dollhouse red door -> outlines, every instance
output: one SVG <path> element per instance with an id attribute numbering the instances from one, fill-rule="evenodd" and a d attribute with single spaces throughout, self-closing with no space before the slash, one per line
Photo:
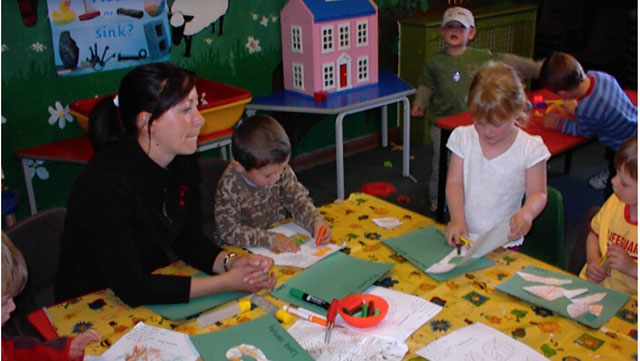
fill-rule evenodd
<path id="1" fill-rule="evenodd" d="M 347 64 L 340 64 L 339 69 L 339 88 L 342 89 L 347 87 L 348 85 L 347 72 Z"/>

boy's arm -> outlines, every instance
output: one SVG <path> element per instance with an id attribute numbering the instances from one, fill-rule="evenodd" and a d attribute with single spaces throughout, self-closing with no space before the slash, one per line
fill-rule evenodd
<path id="1" fill-rule="evenodd" d="M 431 97 L 433 93 L 433 89 L 423 84 L 419 84 L 415 95 L 413 105 L 411 110 L 412 116 L 416 117 L 419 116 L 423 116 L 425 110 L 428 106 L 430 102 Z"/>
<path id="2" fill-rule="evenodd" d="M 502 61 L 507 64 L 513 67 L 519 75 L 521 79 L 537 79 L 539 76 L 540 69 L 542 65 L 542 61 L 535 61 L 529 58 L 523 57 L 513 54 L 504 54 Z"/>

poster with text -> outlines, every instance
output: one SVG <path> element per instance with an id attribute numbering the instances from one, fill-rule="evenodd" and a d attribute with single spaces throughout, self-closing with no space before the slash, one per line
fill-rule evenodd
<path id="1" fill-rule="evenodd" d="M 59 76 L 73 76 L 137 66 L 144 63 L 165 61 L 169 60 L 171 43 L 166 0 L 47 0 L 48 14 L 50 20 L 55 67 Z"/>

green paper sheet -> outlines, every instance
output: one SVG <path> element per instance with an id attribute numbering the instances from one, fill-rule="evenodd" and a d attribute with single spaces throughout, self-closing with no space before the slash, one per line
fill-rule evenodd
<path id="1" fill-rule="evenodd" d="M 191 300 L 187 303 L 145 305 L 149 309 L 167 319 L 174 320 L 179 320 L 187 318 L 226 303 L 240 298 L 249 294 L 246 292 L 224 292 L 226 293 L 213 294 Z M 208 276 L 205 272 L 200 272 L 193 276 L 196 277 L 203 277 Z"/>
<path id="2" fill-rule="evenodd" d="M 294 297 L 289 294 L 289 288 L 295 288 L 330 303 L 334 298 L 340 299 L 350 294 L 363 292 L 393 267 L 392 263 L 381 263 L 368 261 L 355 258 L 340 252 L 336 252 L 303 271 L 276 288 L 270 293 L 275 297 L 288 303 L 305 308 L 322 315 L 326 315 L 327 310 Z"/>
<path id="3" fill-rule="evenodd" d="M 426 273 L 425 270 L 438 262 L 452 251 L 452 247 L 446 242 L 444 235 L 439 229 L 434 226 L 428 226 L 398 237 L 386 239 L 382 239 L 382 242 L 434 279 L 439 282 L 445 281 L 456 276 L 494 265 L 495 262 L 485 257 L 470 260 L 465 264 L 445 273 Z"/>
<path id="4" fill-rule="evenodd" d="M 501 291 L 547 309 L 548 309 L 593 328 L 599 328 L 618 312 L 618 311 L 626 302 L 629 296 L 620 292 L 594 284 L 573 276 L 562 274 L 549 270 L 533 266 L 528 266 L 520 271 L 544 277 L 552 277 L 562 279 L 572 279 L 572 283 L 558 286 L 570 290 L 582 288 L 588 288 L 588 292 L 575 296 L 579 298 L 596 293 L 603 292 L 607 294 L 604 299 L 596 303 L 603 305 L 603 309 L 599 317 L 589 313 L 585 313 L 576 318 L 572 318 L 567 311 L 567 307 L 571 302 L 568 298 L 563 297 L 550 301 L 530 293 L 522 288 L 528 286 L 541 285 L 541 283 L 524 281 L 517 273 L 496 287 Z"/>
<path id="5" fill-rule="evenodd" d="M 268 360 L 287 361 L 313 361 L 313 359 L 279 323 L 270 313 L 262 317 L 221 330 L 215 332 L 189 336 L 204 361 L 217 361 L 230 359 L 224 355 L 232 348 L 244 344 L 248 350 L 254 347 L 260 350 Z M 250 357 L 243 357 L 242 360 L 255 360 Z"/>

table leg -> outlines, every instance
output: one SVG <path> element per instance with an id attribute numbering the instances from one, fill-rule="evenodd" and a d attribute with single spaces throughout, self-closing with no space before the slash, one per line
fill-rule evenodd
<path id="1" fill-rule="evenodd" d="M 402 173 L 404 177 L 410 177 L 410 118 L 410 106 L 409 101 L 407 97 L 403 97 L 401 100 L 403 103 L 403 111 L 404 115 L 403 124 L 404 128 L 403 131 L 403 171 Z"/>
<path id="2" fill-rule="evenodd" d="M 381 143 L 382 147 L 387 147 L 388 145 L 388 125 L 387 121 L 388 117 L 388 110 L 386 105 L 382 107 L 381 112 L 382 123 L 381 124 L 381 130 L 382 136 Z"/>
<path id="3" fill-rule="evenodd" d="M 446 144 L 451 133 L 449 130 L 441 129 L 441 137 L 440 146 L 439 163 L 438 186 L 437 207 L 436 214 L 436 218 L 437 222 L 442 223 L 444 222 L 445 200 L 446 179 L 448 166 L 447 162 L 448 150 Z"/>
<path id="4" fill-rule="evenodd" d="M 343 134 L 343 118 L 348 113 L 344 112 L 337 115 L 335 124 L 336 132 L 336 162 L 337 184 L 337 199 L 344 199 L 344 173 Z"/>
<path id="5" fill-rule="evenodd" d="M 24 158 L 21 160 L 27 193 L 30 209 L 32 215 L 36 214 L 37 212 L 36 202 L 34 193 L 33 188 L 32 180 L 31 180 L 28 159 Z"/>

